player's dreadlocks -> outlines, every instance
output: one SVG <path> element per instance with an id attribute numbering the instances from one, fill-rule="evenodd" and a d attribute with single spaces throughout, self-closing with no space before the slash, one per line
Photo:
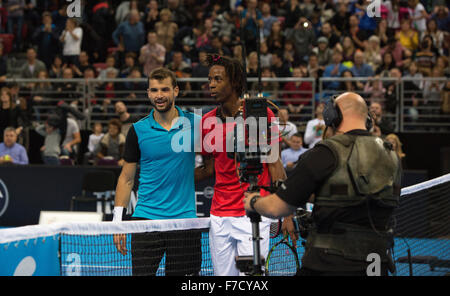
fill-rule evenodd
<path id="1" fill-rule="evenodd" d="M 238 97 L 242 96 L 245 90 L 245 83 L 246 83 L 245 79 L 244 70 L 243 66 L 239 60 L 233 58 L 222 56 L 215 54 L 208 54 L 207 59 L 208 67 L 211 67 L 215 65 L 223 66 L 232 86 Z"/>

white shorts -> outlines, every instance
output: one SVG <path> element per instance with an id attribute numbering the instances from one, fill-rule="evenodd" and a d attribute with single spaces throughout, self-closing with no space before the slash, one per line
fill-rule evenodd
<path id="1" fill-rule="evenodd" d="M 248 216 L 236 217 L 221 217 L 210 215 L 210 225 L 209 238 L 210 250 L 215 276 L 232 276 L 245 275 L 236 268 L 235 256 L 253 256 L 252 225 Z M 259 223 L 260 229 L 260 244 L 261 256 L 266 258 L 269 250 L 270 236 L 270 224 L 272 220 L 262 217 L 262 221 Z"/>

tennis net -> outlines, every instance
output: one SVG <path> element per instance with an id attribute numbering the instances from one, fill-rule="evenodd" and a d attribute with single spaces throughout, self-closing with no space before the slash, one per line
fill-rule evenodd
<path id="1" fill-rule="evenodd" d="M 209 218 L 196 218 L 194 219 L 166 220 L 83 223 L 58 223 L 47 225 L 37 225 L 6 229 L 0 229 L 0 275 L 43 275 L 82 276 L 185 275 L 198 274 L 202 276 L 214 276 L 209 247 Z M 395 238 L 394 257 L 397 268 L 396 275 L 444 275 L 450 273 L 450 174 L 435 179 L 402 189 L 401 204 L 395 213 Z M 282 246 L 273 253 L 268 266 L 271 275 L 293 275 L 296 266 L 294 256 L 287 256 L 288 248 Z M 301 258 L 304 252 L 302 244 L 297 242 L 297 257 Z M 270 248 L 282 239 L 282 234 L 271 239 Z"/>
<path id="2" fill-rule="evenodd" d="M 397 270 L 397 275 L 415 275 L 419 276 L 432 275 L 445 275 L 450 273 L 450 173 L 438 178 L 408 187 L 402 189 L 401 194 L 400 205 L 395 213 L 395 243 L 394 254 Z"/>

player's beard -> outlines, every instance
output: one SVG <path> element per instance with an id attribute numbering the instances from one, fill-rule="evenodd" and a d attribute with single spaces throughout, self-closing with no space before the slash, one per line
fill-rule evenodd
<path id="1" fill-rule="evenodd" d="M 157 100 L 151 101 L 151 103 L 156 110 L 157 111 L 160 113 L 165 113 L 172 109 L 172 108 L 174 104 L 174 100 L 169 98 L 168 98 L 163 99 L 166 100 L 166 103 L 164 107 L 159 107 L 156 102 L 159 100 Z"/>

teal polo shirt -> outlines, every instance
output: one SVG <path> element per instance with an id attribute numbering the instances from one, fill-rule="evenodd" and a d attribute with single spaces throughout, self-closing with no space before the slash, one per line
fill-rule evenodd
<path id="1" fill-rule="evenodd" d="M 148 116 L 133 124 L 137 139 L 140 155 L 139 161 L 140 167 L 138 194 L 138 200 L 133 217 L 152 219 L 171 219 L 196 218 L 196 204 L 194 179 L 195 157 L 194 145 L 198 138 L 199 134 L 193 131 L 200 126 L 201 117 L 190 112 L 183 111 L 176 105 L 179 115 L 176 122 L 169 131 L 163 128 L 154 118 L 154 109 Z"/>

